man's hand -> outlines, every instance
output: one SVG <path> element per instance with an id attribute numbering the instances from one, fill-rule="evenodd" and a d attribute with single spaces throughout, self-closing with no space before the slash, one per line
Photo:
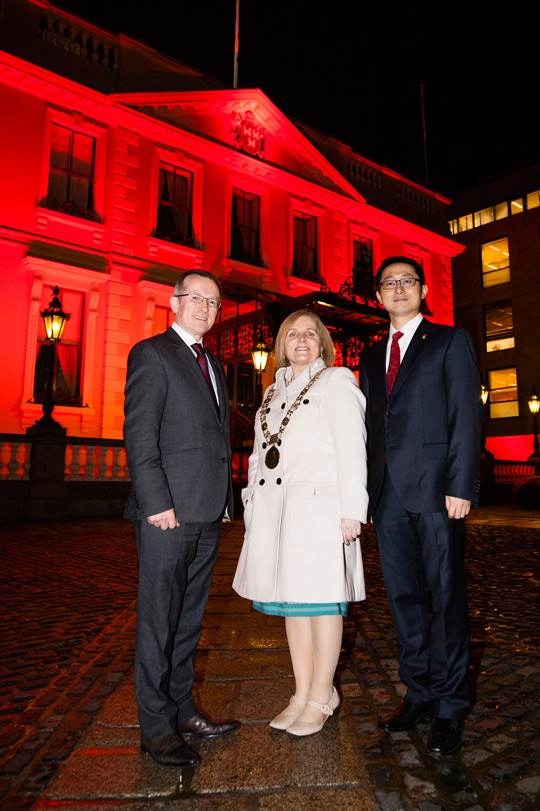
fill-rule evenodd
<path id="1" fill-rule="evenodd" d="M 471 506 L 471 501 L 451 496 L 445 496 L 445 505 L 450 519 L 460 519 L 464 518 L 469 514 Z"/>
<path id="2" fill-rule="evenodd" d="M 351 541 L 355 541 L 360 537 L 361 531 L 361 524 L 359 520 L 342 518 L 341 521 L 341 526 L 344 545 L 349 545 Z"/>
<path id="3" fill-rule="evenodd" d="M 147 522 L 152 525 L 163 530 L 175 528 L 179 526 L 179 524 L 174 509 L 170 509 L 163 512 L 147 517 Z"/>

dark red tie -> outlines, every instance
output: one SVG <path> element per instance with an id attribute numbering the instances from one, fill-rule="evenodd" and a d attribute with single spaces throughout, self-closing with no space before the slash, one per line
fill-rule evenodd
<path id="1" fill-rule="evenodd" d="M 216 406 L 218 405 L 214 388 L 209 372 L 207 360 L 203 347 L 200 343 L 194 343 L 191 348 L 197 353 L 197 360 L 207 382 L 213 397 L 214 402 Z"/>
<path id="2" fill-rule="evenodd" d="M 387 385 L 388 393 L 390 396 L 400 367 L 400 349 L 398 341 L 402 337 L 403 333 L 398 331 L 393 334 L 388 368 L 387 373 Z"/>

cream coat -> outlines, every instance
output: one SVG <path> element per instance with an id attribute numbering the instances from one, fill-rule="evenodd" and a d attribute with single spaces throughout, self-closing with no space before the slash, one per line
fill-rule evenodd
<path id="1" fill-rule="evenodd" d="M 365 523 L 367 519 L 365 399 L 351 370 L 333 367 L 325 370 L 308 392 L 284 431 L 278 466 L 272 471 L 265 466 L 265 451 L 259 411 L 256 416 L 254 450 L 249 462 L 248 486 L 242 493 L 246 534 L 233 584 L 234 589 L 243 597 L 261 602 L 332 602 L 361 600 L 365 598 L 362 558 L 359 540 L 344 546 L 341 530 L 341 518 L 357 519 Z M 289 367 L 279 369 L 267 418 L 269 433 L 276 433 L 287 410 L 307 383 L 325 363 L 319 358 L 287 385 L 292 373 Z"/>

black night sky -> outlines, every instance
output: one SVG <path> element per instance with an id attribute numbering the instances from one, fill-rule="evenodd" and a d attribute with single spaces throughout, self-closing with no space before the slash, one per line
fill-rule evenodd
<path id="1" fill-rule="evenodd" d="M 428 154 L 429 187 L 450 195 L 459 188 L 540 159 L 538 128 L 538 36 L 535 24 L 504 5 L 499 13 L 490 4 L 412 4 L 396 9 L 375 0 L 374 7 L 348 0 L 333 0 L 316 11 L 316 3 L 303 0 L 275 1 L 241 0 L 239 87 L 260 87 L 287 116 L 295 117 L 336 136 L 364 156 L 392 168 L 419 183 L 425 183 L 420 94 L 420 84 L 424 83 Z M 124 0 L 106 3 L 101 0 L 63 0 L 62 6 L 115 32 L 126 32 L 232 85 L 235 0 L 179 0 L 175 3 L 158 0 L 138 7 Z"/>

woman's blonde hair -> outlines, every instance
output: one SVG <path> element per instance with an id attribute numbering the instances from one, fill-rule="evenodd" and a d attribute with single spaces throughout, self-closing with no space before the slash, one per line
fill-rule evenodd
<path id="1" fill-rule="evenodd" d="M 285 340 L 288 332 L 297 320 L 303 316 L 309 317 L 313 322 L 316 330 L 321 340 L 321 354 L 326 366 L 332 366 L 335 360 L 335 348 L 329 333 L 319 316 L 315 313 L 305 309 L 293 312 L 285 318 L 279 329 L 274 348 L 274 361 L 276 370 L 282 367 L 291 365 L 286 357 L 285 352 Z"/>

